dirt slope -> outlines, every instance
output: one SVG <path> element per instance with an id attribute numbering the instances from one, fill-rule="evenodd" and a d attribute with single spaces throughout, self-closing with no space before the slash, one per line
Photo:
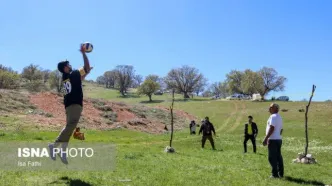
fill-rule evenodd
<path id="1" fill-rule="evenodd" d="M 85 128 L 104 130 L 112 129 L 122 127 L 134 130 L 144 131 L 150 133 L 160 133 L 165 132 L 164 128 L 166 123 L 169 129 L 170 120 L 169 109 L 160 106 L 156 107 L 149 107 L 141 104 L 137 105 L 130 105 L 123 103 L 106 101 L 95 99 L 85 99 L 82 116 L 79 125 L 80 127 Z M 42 127 L 55 128 L 63 127 L 65 124 L 65 111 L 63 103 L 63 97 L 50 92 L 34 94 L 29 96 L 30 103 L 39 109 L 47 113 L 46 115 L 29 115 L 28 117 Z M 190 120 L 196 119 L 195 117 L 183 111 L 175 111 L 175 129 L 177 130 L 188 126 Z"/>

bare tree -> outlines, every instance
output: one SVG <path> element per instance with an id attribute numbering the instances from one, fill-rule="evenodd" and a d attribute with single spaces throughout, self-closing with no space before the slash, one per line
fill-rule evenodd
<path id="1" fill-rule="evenodd" d="M 202 94 L 203 97 L 211 97 L 213 95 L 212 91 L 208 89 L 209 90 L 205 90 Z"/>
<path id="2" fill-rule="evenodd" d="M 158 82 L 160 86 L 161 91 L 162 90 L 166 90 L 167 89 L 167 85 L 165 79 L 167 78 L 165 77 L 160 77 Z"/>
<path id="3" fill-rule="evenodd" d="M 51 72 L 51 70 L 43 70 L 41 71 L 43 82 L 45 83 L 49 80 Z"/>
<path id="4" fill-rule="evenodd" d="M 6 71 L 12 73 L 18 74 L 18 73 L 14 71 L 11 67 L 7 67 L 1 64 L 0 65 L 0 70 Z"/>
<path id="5" fill-rule="evenodd" d="M 264 88 L 261 89 L 259 93 L 260 93 L 263 99 L 270 91 L 283 91 L 285 87 L 286 78 L 282 76 L 278 76 L 278 74 L 276 70 L 272 68 L 264 67 L 259 71 L 259 73 L 263 80 L 263 84 Z"/>
<path id="6" fill-rule="evenodd" d="M 196 95 L 196 96 L 200 95 L 198 94 L 204 91 L 206 86 L 207 86 L 207 81 L 209 81 L 205 78 L 203 78 L 201 82 L 200 80 L 194 88 L 194 92 Z"/>
<path id="7" fill-rule="evenodd" d="M 170 107 L 171 117 L 171 133 L 170 146 L 172 149 L 172 144 L 173 136 L 174 126 L 173 128 L 174 124 L 174 118 L 173 114 L 174 100 L 174 95 L 175 91 L 173 88 L 172 93 L 172 103 Z"/>
<path id="8" fill-rule="evenodd" d="M 185 66 L 180 67 L 182 68 L 173 69 L 170 71 L 165 79 L 165 83 L 166 83 L 168 88 L 171 89 L 176 89 L 175 91 L 183 93 L 184 97 L 185 98 L 189 98 L 189 93 L 195 92 L 194 91 L 195 87 L 199 84 L 204 80 L 204 78 L 203 74 L 199 73 L 198 69 L 197 69 L 193 67 Z"/>
<path id="9" fill-rule="evenodd" d="M 96 80 L 97 84 L 102 85 L 106 85 L 106 80 L 105 76 L 98 76 Z"/>
<path id="10" fill-rule="evenodd" d="M 133 78 L 133 83 L 132 87 L 135 88 L 139 87 L 143 81 L 143 76 L 141 75 L 135 75 Z"/>
<path id="11" fill-rule="evenodd" d="M 308 115 L 309 107 L 311 103 L 312 98 L 314 94 L 316 87 L 314 84 L 312 87 L 312 93 L 309 100 L 307 107 L 306 105 L 305 120 L 305 130 L 306 144 L 305 149 L 304 156 L 306 156 L 308 151 L 308 146 L 309 142 L 308 135 Z"/>
<path id="12" fill-rule="evenodd" d="M 213 95 L 217 95 L 223 98 L 225 98 L 229 95 L 228 84 L 225 82 L 217 82 L 213 83 L 210 87 L 210 89 L 213 94 Z"/>
<path id="13" fill-rule="evenodd" d="M 103 76 L 104 76 L 104 77 L 106 88 L 115 88 L 115 86 L 117 79 L 117 75 L 118 75 L 116 70 L 111 70 L 113 71 L 106 71 Z"/>
<path id="14" fill-rule="evenodd" d="M 219 88 L 220 84 L 220 82 L 216 82 L 212 84 L 211 83 L 210 89 L 212 94 L 215 95 L 220 95 L 221 93 Z"/>
<path id="15" fill-rule="evenodd" d="M 118 83 L 120 93 L 121 93 L 124 97 L 127 90 L 130 86 L 133 80 L 134 75 L 134 67 L 129 65 L 118 65 L 115 70 L 117 79 L 117 85 Z"/>

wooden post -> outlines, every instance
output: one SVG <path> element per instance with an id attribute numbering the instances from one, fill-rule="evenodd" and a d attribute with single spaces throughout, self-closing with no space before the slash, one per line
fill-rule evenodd
<path id="1" fill-rule="evenodd" d="M 304 156 L 306 156 L 308 152 L 308 145 L 309 141 L 308 136 L 308 123 L 307 125 L 308 120 L 308 116 L 307 116 L 309 109 L 309 107 L 311 103 L 312 98 L 314 94 L 316 87 L 317 86 L 313 85 L 312 90 L 312 91 L 307 107 L 306 105 L 305 120 L 305 130 L 306 144 L 305 149 Z"/>
<path id="2" fill-rule="evenodd" d="M 170 143 L 170 147 L 172 147 L 173 133 L 173 126 L 174 120 L 173 113 L 174 99 L 174 94 L 175 90 L 173 88 L 172 93 L 172 103 L 170 107 L 171 117 L 171 136 Z"/>

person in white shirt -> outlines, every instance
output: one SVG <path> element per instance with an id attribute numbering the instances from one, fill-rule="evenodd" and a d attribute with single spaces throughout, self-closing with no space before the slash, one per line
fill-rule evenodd
<path id="1" fill-rule="evenodd" d="M 270 164 L 272 168 L 272 173 L 271 178 L 282 178 L 284 175 L 284 171 L 283 158 L 281 154 L 282 138 L 283 124 L 282 119 L 278 112 L 279 112 L 279 105 L 275 103 L 272 103 L 269 108 L 269 111 L 271 114 L 267 122 L 266 133 L 263 143 L 264 146 L 268 145 L 268 159 Z"/>
<path id="2" fill-rule="evenodd" d="M 192 120 L 189 126 L 190 130 L 190 134 L 196 134 L 196 124 L 194 120 Z"/>

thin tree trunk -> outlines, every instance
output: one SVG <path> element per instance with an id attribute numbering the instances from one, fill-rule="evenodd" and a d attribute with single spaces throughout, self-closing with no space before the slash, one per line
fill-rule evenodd
<path id="1" fill-rule="evenodd" d="M 152 103 L 152 97 L 151 99 L 152 95 L 148 95 L 150 103 L 151 101 Z"/>
<path id="2" fill-rule="evenodd" d="M 308 114 L 310 103 L 311 105 L 311 101 L 315 91 L 316 87 L 314 84 L 312 88 L 312 93 L 310 97 L 308 105 L 306 106 L 305 119 L 305 131 L 306 143 L 304 155 L 306 156 L 308 152 L 308 146 L 309 142 L 308 135 L 308 123 L 307 125 L 308 118 L 307 114 Z"/>
<path id="3" fill-rule="evenodd" d="M 170 108 L 171 116 L 171 136 L 170 143 L 170 147 L 172 147 L 173 133 L 173 126 L 174 120 L 173 113 L 174 99 L 174 94 L 175 90 L 172 90 L 172 103 Z"/>

